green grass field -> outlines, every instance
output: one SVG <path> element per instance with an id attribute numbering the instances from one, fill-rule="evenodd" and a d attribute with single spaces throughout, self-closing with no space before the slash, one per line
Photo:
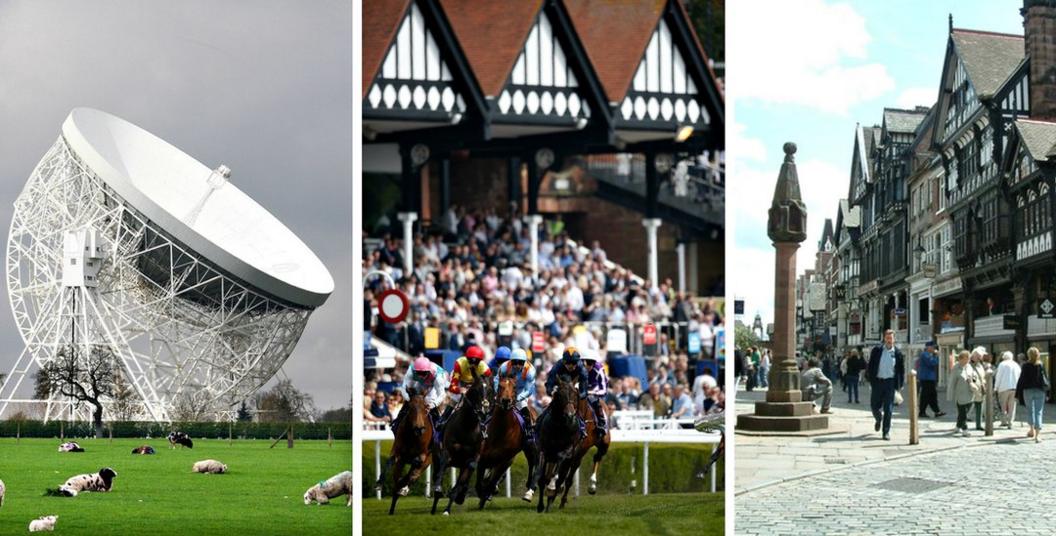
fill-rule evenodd
<path id="1" fill-rule="evenodd" d="M 345 507 L 345 496 L 324 506 L 302 504 L 304 491 L 314 483 L 351 468 L 351 442 L 335 441 L 332 448 L 324 441 L 298 441 L 293 449 L 287 449 L 284 441 L 271 450 L 268 440 L 237 440 L 230 446 L 226 440 L 195 440 L 195 448 L 170 450 L 166 438 L 146 439 L 87 440 L 77 440 L 87 451 L 83 453 L 57 453 L 58 439 L 5 439 L 0 439 L 0 478 L 8 487 L 4 503 L 0 510 L 0 535 L 26 533 L 29 521 L 43 515 L 58 514 L 56 533 L 99 536 L 105 534 L 141 535 L 211 535 L 276 534 L 351 535 L 352 509 Z M 96 472 L 107 465 L 119 473 L 109 493 L 85 493 L 73 498 L 42 496 L 46 488 L 60 486 L 69 476 Z M 192 463 L 209 457 L 228 464 L 230 473 L 221 475 L 192 474 Z M 152 456 L 131 456 L 131 449 L 142 444 L 152 445 L 158 453 Z"/>
<path id="2" fill-rule="evenodd" d="M 549 514 L 536 514 L 534 503 L 530 505 L 518 499 L 496 499 L 482 511 L 476 511 L 476 501 L 467 500 L 463 506 L 454 506 L 451 516 L 430 515 L 431 500 L 420 496 L 411 496 L 400 499 L 395 516 L 387 515 L 390 501 L 365 498 L 363 506 L 363 535 L 432 534 L 444 535 L 497 534 L 504 536 L 536 536 L 548 534 L 570 534 L 603 533 L 608 536 L 623 535 L 688 535 L 701 536 L 722 535 L 724 528 L 724 511 L 723 494 L 690 493 L 682 494 L 583 496 L 575 500 L 571 498 L 564 510 L 558 510 L 556 501 Z M 445 499 L 438 506 L 439 513 L 447 503 Z"/>

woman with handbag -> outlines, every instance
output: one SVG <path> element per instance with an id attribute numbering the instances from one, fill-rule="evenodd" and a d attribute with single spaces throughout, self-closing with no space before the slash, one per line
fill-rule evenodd
<path id="1" fill-rule="evenodd" d="M 1029 427 L 1027 438 L 1033 437 L 1036 442 L 1040 442 L 1043 410 L 1049 386 L 1049 380 L 1041 363 L 1040 352 L 1036 347 L 1030 347 L 1027 352 L 1028 362 L 1023 364 L 1020 377 L 1016 387 L 1017 398 L 1027 409 L 1027 414 Z"/>
<path id="2" fill-rule="evenodd" d="M 979 378 L 976 370 L 969 362 L 971 353 L 964 349 L 958 356 L 958 360 L 950 374 L 947 396 L 948 400 L 955 403 L 957 408 L 957 431 L 964 437 L 970 436 L 967 427 L 967 419 L 968 413 L 976 397 L 982 390 L 982 382 Z"/>
<path id="3" fill-rule="evenodd" d="M 986 380 L 986 367 L 984 363 L 984 359 L 987 354 L 986 348 L 978 346 L 972 350 L 970 357 L 970 364 L 974 369 L 979 380 L 980 387 L 983 387 Z M 975 394 L 973 401 L 975 428 L 978 431 L 984 431 L 982 424 L 983 403 L 985 400 L 985 389 L 981 388 Z"/>

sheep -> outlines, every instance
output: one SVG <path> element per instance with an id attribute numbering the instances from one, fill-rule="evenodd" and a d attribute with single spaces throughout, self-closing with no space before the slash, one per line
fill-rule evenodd
<path id="1" fill-rule="evenodd" d="M 147 455 L 151 455 L 155 454 L 155 450 L 151 446 L 147 445 L 142 445 L 132 450 L 132 454 Z"/>
<path id="2" fill-rule="evenodd" d="M 61 444 L 58 448 L 58 452 L 62 453 L 65 452 L 86 452 L 78 443 L 74 442 L 66 442 Z"/>
<path id="3" fill-rule="evenodd" d="M 4 497 L 6 489 L 4 484 L 2 480 L 0 480 L 0 507 L 4 506 L 3 505 Z"/>
<path id="4" fill-rule="evenodd" d="M 75 497 L 81 492 L 89 492 L 93 491 L 104 492 L 111 491 L 113 480 L 118 474 L 110 467 L 106 467 L 94 474 L 84 474 L 71 477 L 61 486 L 57 489 L 48 489 L 46 495 L 57 495 L 71 497 Z"/>
<path id="5" fill-rule="evenodd" d="M 193 466 L 193 472 L 200 473 L 207 473 L 220 474 L 228 472 L 228 466 L 216 460 L 208 459 L 206 460 L 198 461 Z"/>
<path id="6" fill-rule="evenodd" d="M 193 449 L 193 442 L 186 432 L 173 431 L 168 435 L 168 439 L 171 448 L 175 449 L 177 444 Z"/>
<path id="7" fill-rule="evenodd" d="M 50 531 L 54 531 L 54 527 L 58 517 L 58 515 L 50 515 L 48 516 L 42 516 L 39 518 L 31 521 L 28 528 L 29 532 Z"/>
<path id="8" fill-rule="evenodd" d="M 325 481 L 321 481 L 309 488 L 304 495 L 304 505 L 310 505 L 313 500 L 321 505 L 329 503 L 329 499 L 346 494 L 348 495 L 347 506 L 352 507 L 352 490 L 353 480 L 351 471 L 345 471 L 336 475 Z"/>

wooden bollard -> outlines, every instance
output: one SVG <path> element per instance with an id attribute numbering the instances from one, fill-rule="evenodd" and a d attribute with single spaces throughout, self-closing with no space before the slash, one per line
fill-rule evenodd
<path id="1" fill-rule="evenodd" d="M 993 381 L 993 370 L 991 369 L 986 371 L 985 380 L 985 416 L 986 422 L 984 436 L 994 436 L 994 429 L 993 425 L 994 417 Z"/>
<path id="2" fill-rule="evenodd" d="M 291 423 L 287 431 L 287 445 L 289 449 L 294 448 L 293 429 L 293 425 Z"/>
<path id="3" fill-rule="evenodd" d="M 332 448 L 333 442 L 332 428 L 328 426 L 328 445 L 331 449 Z"/>
<path id="4" fill-rule="evenodd" d="M 914 445 L 919 444 L 919 427 L 918 406 L 919 402 L 917 388 L 917 371 L 911 370 L 909 374 L 907 390 L 908 400 L 908 407 L 910 423 L 909 444 Z"/>

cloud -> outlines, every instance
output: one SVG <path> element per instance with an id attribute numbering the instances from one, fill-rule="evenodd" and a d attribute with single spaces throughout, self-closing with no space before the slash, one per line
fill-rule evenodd
<path id="1" fill-rule="evenodd" d="M 727 18 L 729 35 L 727 82 L 728 92 L 739 100 L 754 100 L 777 105 L 795 104 L 834 114 L 846 114 L 853 105 L 882 96 L 895 88 L 895 82 L 883 64 L 868 62 L 867 46 L 872 39 L 866 29 L 865 19 L 848 4 L 811 0 L 792 2 L 781 0 L 753 0 L 736 2 Z M 741 15 L 740 9 L 750 13 Z"/>
<path id="2" fill-rule="evenodd" d="M 767 156 L 767 151 L 763 142 L 759 139 L 746 136 L 747 127 L 743 123 L 733 122 L 730 125 L 730 135 L 727 141 L 727 159 L 749 162 L 749 161 L 764 162 Z"/>
<path id="3" fill-rule="evenodd" d="M 780 168 L 766 169 L 742 164 L 736 168 L 736 180 L 729 180 L 728 195 L 733 202 L 728 204 L 734 212 L 732 226 L 734 234 L 731 270 L 727 275 L 730 287 L 735 295 L 748 300 L 746 313 L 753 315 L 758 308 L 766 322 L 773 319 L 773 249 L 766 233 L 766 214 Z M 835 224 L 839 199 L 846 197 L 850 172 L 827 161 L 814 158 L 808 158 L 796 164 L 802 197 L 807 209 L 808 234 L 797 253 L 797 275 L 812 267 L 826 218 L 831 218 Z"/>
<path id="4" fill-rule="evenodd" d="M 896 108 L 911 109 L 917 106 L 930 106 L 934 104 L 937 98 L 936 88 L 932 87 L 912 87 L 904 90 L 899 94 L 895 101 Z"/>

